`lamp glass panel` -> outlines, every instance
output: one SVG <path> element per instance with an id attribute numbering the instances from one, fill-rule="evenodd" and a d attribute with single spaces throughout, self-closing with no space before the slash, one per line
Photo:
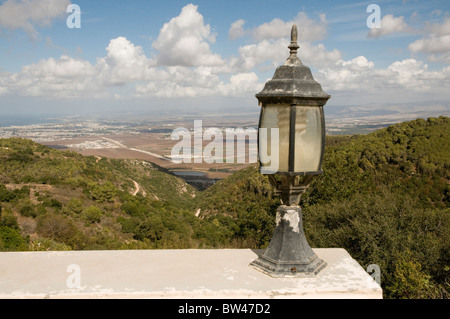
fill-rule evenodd
<path id="1" fill-rule="evenodd" d="M 267 105 L 263 107 L 261 111 L 262 113 L 261 124 L 260 128 L 267 128 L 268 130 L 267 147 L 266 145 L 267 152 L 266 156 L 276 156 L 276 154 L 272 154 L 271 147 L 272 143 L 277 143 L 277 141 L 272 141 L 271 129 L 278 129 L 279 135 L 278 147 L 279 149 L 279 159 L 278 172 L 288 172 L 289 166 L 289 142 L 290 120 L 290 105 L 276 105 Z M 265 142 L 260 140 L 259 151 L 264 151 L 261 144 Z M 261 163 L 261 166 L 265 166 L 270 165 L 270 163 Z"/>
<path id="2" fill-rule="evenodd" d="M 296 106 L 295 139 L 295 155 L 294 172 L 310 172 L 319 171 L 322 157 L 323 130 L 322 123 L 322 107 Z"/>

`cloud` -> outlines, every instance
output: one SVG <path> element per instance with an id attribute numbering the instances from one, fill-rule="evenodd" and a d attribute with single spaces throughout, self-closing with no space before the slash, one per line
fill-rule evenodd
<path id="1" fill-rule="evenodd" d="M 311 19 L 303 12 L 299 12 L 293 20 L 285 21 L 277 18 L 267 23 L 262 24 L 252 29 L 244 30 L 243 26 L 244 24 L 243 20 L 239 20 L 232 24 L 229 33 L 234 36 L 240 35 L 249 34 L 256 43 L 245 45 L 239 48 L 239 55 L 230 60 L 229 65 L 233 72 L 242 71 L 249 71 L 255 68 L 262 70 L 266 70 L 269 68 L 274 68 L 284 63 L 289 55 L 288 46 L 290 42 L 290 30 L 295 23 L 299 31 L 299 43 L 300 45 L 299 56 L 302 61 L 309 66 L 322 66 L 336 63 L 341 57 L 341 53 L 337 50 L 328 51 L 322 43 L 314 44 L 312 43 L 324 38 L 327 32 L 327 24 L 325 15 L 320 15 L 318 20 Z"/>
<path id="2" fill-rule="evenodd" d="M 284 62 L 289 55 L 288 49 L 290 29 L 295 20 L 299 26 L 299 56 L 303 63 L 316 69 L 314 76 L 327 93 L 359 101 L 371 98 L 389 100 L 406 99 L 425 94 L 445 96 L 450 83 L 450 67 L 432 71 L 425 63 L 414 59 L 399 60 L 384 68 L 377 68 L 375 63 L 362 56 L 344 61 L 339 50 L 328 50 L 323 44 L 314 42 L 326 36 L 326 16 L 320 16 L 318 20 L 311 19 L 301 12 L 291 21 L 276 19 L 250 29 L 245 29 L 245 20 L 237 20 L 230 26 L 229 37 L 248 36 L 249 43 L 240 47 L 234 56 L 226 58 L 212 52 L 210 44 L 215 42 L 215 34 L 194 5 L 186 5 L 178 16 L 173 18 L 161 28 L 159 36 L 152 44 L 157 53 L 148 57 L 142 47 L 133 43 L 125 37 L 112 38 L 105 48 L 105 54 L 94 63 L 64 55 L 58 59 L 50 58 L 25 66 L 18 73 L 0 73 L 0 96 L 25 96 L 55 98 L 90 97 L 94 98 L 117 97 L 119 93 L 129 97 L 181 98 L 215 96 L 252 96 L 263 88 L 264 82 L 258 75 L 258 71 L 272 71 Z M 409 48 L 414 52 L 423 52 L 441 57 L 446 53 L 447 20 L 442 23 L 427 26 L 441 42 L 431 45 L 424 45 L 433 38 L 429 35 Z"/>
<path id="3" fill-rule="evenodd" d="M 441 17 L 442 11 L 443 10 L 438 9 L 433 10 L 430 14 L 430 16 L 434 17 L 433 16 L 439 17 L 440 15 Z"/>
<path id="4" fill-rule="evenodd" d="M 140 96 L 177 97 L 187 96 L 228 95 L 237 96 L 256 92 L 262 89 L 263 84 L 254 71 L 261 71 L 272 70 L 283 63 L 289 55 L 288 49 L 290 30 L 293 24 L 300 25 L 299 31 L 301 43 L 300 56 L 305 63 L 321 67 L 332 64 L 341 59 L 341 53 L 337 50 L 328 51 L 323 44 L 314 45 L 310 42 L 322 39 L 326 34 L 327 24 L 325 15 L 320 15 L 318 20 L 311 19 L 303 12 L 299 12 L 293 20 L 286 22 L 278 18 L 251 29 L 245 29 L 245 20 L 241 19 L 232 23 L 228 33 L 229 39 L 235 39 L 248 35 L 255 42 L 239 47 L 237 55 L 226 59 L 211 52 L 209 45 L 215 39 L 215 35 L 211 31 L 209 25 L 205 25 L 203 17 L 198 11 L 196 6 L 190 4 L 184 7 L 179 15 L 164 25 L 152 47 L 159 51 L 154 60 L 161 73 L 156 81 L 148 79 L 148 83 L 141 83 L 136 86 L 136 93 Z"/>
<path id="5" fill-rule="evenodd" d="M 318 72 L 316 76 L 323 86 L 329 89 L 337 91 L 344 90 L 356 90 L 367 86 L 367 82 L 371 80 L 370 76 L 373 75 L 373 70 L 374 66 L 373 62 L 368 61 L 365 57 L 360 56 L 348 61 L 340 60 L 333 65 L 327 68 L 321 68 Z"/>
<path id="6" fill-rule="evenodd" d="M 51 58 L 23 67 L 20 73 L 3 75 L 0 82 L 0 94 L 5 95 L 60 97 L 78 97 L 85 96 L 96 97 L 117 96 L 118 90 L 128 96 L 169 98 L 178 97 L 221 96 L 240 96 L 252 94 L 262 89 L 263 84 L 255 71 L 262 70 L 272 70 L 283 63 L 289 55 L 289 36 L 293 21 L 285 22 L 278 20 L 259 26 L 252 30 L 244 30 L 245 20 L 239 20 L 232 24 L 229 35 L 236 38 L 242 32 L 248 33 L 255 42 L 240 47 L 236 56 L 225 58 L 211 51 L 210 44 L 216 40 L 210 26 L 205 24 L 197 6 L 190 4 L 183 7 L 180 14 L 173 18 L 162 27 L 159 34 L 152 47 L 158 51 L 149 58 L 142 47 L 133 43 L 125 37 L 112 38 L 105 49 L 105 57 L 98 57 L 95 64 L 65 55 L 58 59 Z M 300 56 L 307 65 L 325 66 L 332 65 L 342 57 L 338 50 L 329 51 L 321 44 L 313 45 L 309 40 L 322 38 L 326 32 L 326 19 L 322 15 L 317 22 L 309 18 L 303 13 L 299 13 L 294 20 L 304 22 L 301 29 L 307 40 L 301 42 Z M 286 32 L 277 33 L 276 27 L 279 22 L 286 27 Z"/>
<path id="7" fill-rule="evenodd" d="M 106 56 L 98 58 L 95 65 L 84 60 L 71 58 L 65 54 L 58 59 L 50 58 L 25 66 L 17 73 L 6 73 L 0 74 L 0 95 L 57 98 L 71 98 L 90 97 L 94 98 L 117 97 L 117 87 L 126 87 L 128 96 L 169 98 L 215 96 L 237 96 L 252 92 L 261 85 L 256 74 L 252 72 L 241 72 L 233 75 L 220 77 L 211 66 L 158 66 L 155 60 L 146 56 L 142 47 L 136 45 L 123 36 L 111 40 L 105 50 Z"/>
<path id="8" fill-rule="evenodd" d="M 284 21 L 278 18 L 276 18 L 269 22 L 261 25 L 251 30 L 251 34 L 256 41 L 284 38 L 289 35 L 293 24 L 298 25 L 299 41 L 304 41 L 308 42 L 321 40 L 325 37 L 327 30 L 327 25 L 326 16 L 322 14 L 319 17 L 319 21 L 317 21 L 308 17 L 305 12 L 299 12 L 293 20 L 288 21 Z"/>
<path id="9" fill-rule="evenodd" d="M 92 78 L 96 73 L 95 68 L 89 62 L 72 58 L 66 55 L 62 55 L 59 59 L 50 58 L 31 65 L 24 66 L 20 73 L 11 74 L 3 79 L 6 84 L 9 92 L 21 96 L 29 96 L 68 97 L 78 97 L 83 96 L 89 93 L 96 95 L 98 90 L 98 86 Z"/>
<path id="10" fill-rule="evenodd" d="M 408 46 L 409 50 L 413 52 L 437 53 L 448 53 L 450 50 L 450 34 L 438 36 L 440 35 L 431 34 L 425 38 L 420 39 L 415 41 Z"/>
<path id="11" fill-rule="evenodd" d="M 426 26 L 427 35 L 426 36 L 411 43 L 408 48 L 412 53 L 416 53 L 420 52 L 428 54 L 428 60 L 432 62 L 439 62 L 450 63 L 450 17 L 446 17 L 442 23 L 437 23 Z"/>
<path id="12" fill-rule="evenodd" d="M 151 97 L 174 98 L 186 97 L 188 98 L 210 96 L 246 96 L 250 92 L 254 94 L 262 89 L 264 83 L 260 83 L 257 75 L 253 72 L 241 72 L 233 75 L 224 81 L 217 75 L 213 74 L 213 69 L 210 67 L 198 67 L 192 68 L 177 66 L 166 68 L 167 75 L 164 79 L 157 81 L 150 81 L 136 86 L 136 92 L 137 96 L 143 97 L 147 96 Z"/>
<path id="13" fill-rule="evenodd" d="M 0 85 L 0 96 L 5 95 L 9 92 L 8 88 L 4 87 L 1 87 Z"/>
<path id="14" fill-rule="evenodd" d="M 406 23 L 403 16 L 399 17 L 395 17 L 391 14 L 386 14 L 381 20 L 380 24 L 380 28 L 371 28 L 368 34 L 368 37 L 375 38 L 379 38 L 379 37 L 395 33 L 400 33 L 411 32 L 412 30 Z"/>
<path id="15" fill-rule="evenodd" d="M 168 98 L 187 97 L 195 97 L 213 95 L 218 93 L 217 87 L 221 82 L 218 76 L 212 73 L 212 68 L 207 66 L 192 67 L 178 66 L 172 66 L 161 70 L 161 74 L 158 78 L 136 86 L 136 94 L 139 96 L 147 96 Z"/>
<path id="16" fill-rule="evenodd" d="M 182 8 L 182 10 L 179 16 L 173 18 L 163 26 L 157 39 L 153 44 L 153 48 L 159 51 L 157 58 L 158 65 L 171 66 L 197 66 L 201 65 L 214 66 L 223 65 L 224 62 L 220 55 L 212 53 L 209 44 L 215 42 L 215 35 L 211 30 L 210 25 L 205 25 L 203 17 L 197 10 L 198 6 L 189 4 Z"/>
<path id="17" fill-rule="evenodd" d="M 257 75 L 253 72 L 246 73 L 239 73 L 234 75 L 230 77 L 229 83 L 221 83 L 218 88 L 222 95 L 227 96 L 238 96 L 247 94 L 249 92 L 258 92 L 262 90 L 264 84 L 260 83 Z"/>
<path id="18" fill-rule="evenodd" d="M 106 56 L 97 59 L 95 66 L 85 60 L 77 59 L 64 55 L 57 59 L 51 58 L 42 60 L 36 63 L 22 67 L 19 73 L 5 75 L 0 83 L 0 88 L 4 84 L 8 90 L 5 94 L 13 94 L 21 96 L 39 96 L 63 98 L 84 97 L 105 97 L 113 95 L 110 91 L 118 87 L 141 81 L 160 81 L 170 77 L 169 73 L 154 67 L 155 62 L 145 56 L 142 47 L 135 45 L 123 36 L 111 40 L 106 49 Z"/>
<path id="19" fill-rule="evenodd" d="M 241 37 L 245 35 L 244 24 L 245 24 L 245 20 L 241 19 L 238 20 L 232 23 L 229 32 L 229 38 L 232 40 L 234 40 Z"/>
<path id="20" fill-rule="evenodd" d="M 148 58 L 147 58 L 142 47 L 136 46 L 124 37 L 117 37 L 119 38 L 112 39 L 106 49 L 107 54 L 106 57 L 97 59 L 97 63 L 96 67 L 99 78 L 105 86 L 123 85 L 130 82 L 151 80 L 157 77 L 156 76 L 157 70 L 153 68 L 156 62 Z"/>
<path id="21" fill-rule="evenodd" d="M 275 41 L 263 40 L 258 43 L 246 45 L 239 48 L 239 56 L 230 60 L 230 65 L 232 69 L 236 72 L 240 70 L 248 71 L 255 68 L 268 61 L 272 63 L 271 67 L 276 66 L 283 62 L 283 59 L 287 58 L 287 55 L 284 57 L 279 53 L 284 51 L 288 53 L 287 47 L 289 42 L 285 39 L 279 39 Z"/>
<path id="22" fill-rule="evenodd" d="M 326 47 L 322 43 L 314 45 L 309 42 L 305 42 L 300 45 L 298 54 L 301 60 L 305 65 L 317 68 L 321 68 L 330 65 L 334 64 L 342 58 L 342 54 L 339 50 L 335 49 L 328 51 Z"/>
<path id="23" fill-rule="evenodd" d="M 54 19 L 64 17 L 66 13 L 67 6 L 71 3 L 70 0 L 7 0 L 0 5 L 0 28 L 3 28 L 11 30 L 22 29 L 28 34 L 31 39 L 37 39 L 38 33 L 35 28 L 37 26 L 49 26 Z"/>
<path id="24" fill-rule="evenodd" d="M 435 23 L 428 26 L 427 29 L 429 30 L 434 34 L 438 36 L 441 36 L 450 34 L 450 17 L 446 17 L 442 23 Z"/>
<path id="25" fill-rule="evenodd" d="M 285 39 L 279 39 L 275 41 L 264 40 L 258 43 L 246 45 L 239 48 L 239 56 L 230 60 L 230 67 L 234 72 L 243 71 L 249 71 L 256 68 L 262 71 L 271 70 L 283 64 L 289 56 L 289 41 L 286 36 Z M 298 55 L 303 63 L 310 67 L 324 67 L 322 66 L 333 64 L 341 58 L 341 53 L 337 50 L 328 51 L 323 44 L 314 45 L 308 42 L 301 43 Z"/>
<path id="26" fill-rule="evenodd" d="M 316 41 L 323 38 L 326 34 L 327 23 L 325 15 L 320 15 L 318 21 L 311 19 L 303 12 L 299 12 L 293 20 L 285 22 L 279 19 L 275 19 L 270 22 L 248 30 L 244 28 L 245 20 L 241 19 L 232 23 L 228 33 L 229 39 L 236 39 L 243 36 L 248 35 L 256 42 L 242 46 L 238 49 L 238 55 L 225 59 L 219 55 L 212 52 L 209 46 L 215 39 L 215 34 L 212 33 L 209 25 L 205 25 L 203 17 L 198 11 L 198 6 L 190 4 L 182 9 L 181 13 L 163 26 L 157 39 L 153 44 L 153 48 L 159 51 L 155 58 L 156 66 L 163 67 L 157 83 L 152 81 L 137 85 L 136 90 L 138 95 L 154 95 L 162 97 L 175 96 L 201 96 L 217 94 L 222 95 L 236 95 L 252 92 L 256 89 L 260 89 L 261 84 L 254 70 L 263 70 L 272 69 L 284 63 L 289 54 L 288 48 L 290 31 L 293 24 L 301 25 L 299 32 L 305 52 L 304 58 L 306 63 L 323 66 L 334 63 L 341 58 L 341 54 L 338 50 L 328 51 L 323 44 L 313 45 L 308 41 Z M 279 54 L 284 51 L 285 55 Z"/>
<path id="27" fill-rule="evenodd" d="M 315 76 L 315 77 L 322 85 L 327 93 L 339 96 L 340 99 L 345 99 L 346 103 L 360 104 L 377 103 L 390 103 L 412 101 L 416 99 L 422 99 L 427 96 L 432 99 L 439 98 L 448 98 L 448 93 L 446 88 L 450 86 L 450 67 L 445 67 L 439 70 L 429 70 L 428 65 L 414 59 L 407 59 L 394 62 L 386 68 L 376 68 L 374 62 L 370 61 L 364 56 L 360 56 L 346 61 L 340 60 L 332 66 L 320 69 Z"/>

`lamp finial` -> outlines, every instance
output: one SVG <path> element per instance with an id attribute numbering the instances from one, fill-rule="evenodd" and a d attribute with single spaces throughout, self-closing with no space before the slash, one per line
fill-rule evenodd
<path id="1" fill-rule="evenodd" d="M 295 24 L 292 26 L 291 33 L 291 42 L 289 46 L 288 47 L 290 50 L 290 55 L 286 62 L 286 64 L 291 65 L 296 65 L 301 64 L 301 62 L 297 55 L 297 51 L 300 47 L 298 44 L 298 30 L 296 25 Z"/>

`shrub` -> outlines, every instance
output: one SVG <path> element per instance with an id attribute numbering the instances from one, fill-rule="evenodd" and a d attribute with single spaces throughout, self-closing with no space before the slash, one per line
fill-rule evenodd
<path id="1" fill-rule="evenodd" d="M 28 249 L 28 246 L 24 238 L 20 235 L 19 230 L 4 226 L 0 226 L 0 251 L 24 251 Z"/>
<path id="2" fill-rule="evenodd" d="M 62 208 L 62 203 L 59 201 L 53 198 L 48 198 L 43 200 L 43 205 L 46 207 L 52 207 L 58 209 Z"/>
<path id="3" fill-rule="evenodd" d="M 134 233 L 136 230 L 140 222 L 140 220 L 136 218 L 129 218 L 119 217 L 118 216 L 117 221 L 121 226 L 122 228 L 122 232 L 127 233 Z"/>
<path id="4" fill-rule="evenodd" d="M 94 205 L 90 206 L 83 211 L 83 218 L 86 222 L 91 223 L 98 223 L 101 221 L 101 217 L 103 213 L 101 209 L 96 206 L 92 206 Z"/>
<path id="5" fill-rule="evenodd" d="M 76 215 L 80 214 L 83 210 L 83 204 L 81 200 L 76 198 L 72 198 L 64 207 L 64 213 L 69 214 L 76 214 Z"/>
<path id="6" fill-rule="evenodd" d="M 31 217 L 35 218 L 37 215 L 37 211 L 34 205 L 30 203 L 28 203 L 26 204 L 20 208 L 19 212 L 22 216 L 27 217 Z"/>
<path id="7" fill-rule="evenodd" d="M 102 185 L 92 184 L 90 193 L 93 200 L 97 201 L 101 203 L 109 203 L 114 202 L 114 199 L 117 194 L 117 189 L 109 180 Z"/>
<path id="8" fill-rule="evenodd" d="M 32 251 L 64 251 L 71 250 L 71 248 L 65 244 L 56 242 L 54 240 L 46 238 L 37 238 L 39 239 L 32 240 L 29 245 L 29 250 Z"/>
<path id="9" fill-rule="evenodd" d="M 19 230 L 19 227 L 17 219 L 14 215 L 10 210 L 5 208 L 5 210 L 4 208 L 0 217 L 0 226 L 3 226 L 11 228 L 17 230 Z"/>
<path id="10" fill-rule="evenodd" d="M 390 285 L 388 287 L 387 286 L 390 298 L 404 299 L 426 299 L 438 297 L 438 291 L 435 286 L 431 282 L 431 276 L 423 272 L 422 266 L 418 261 L 414 259 L 410 251 L 408 249 L 406 252 L 397 258 L 397 262 L 395 266 L 395 270 L 392 277 Z"/>
<path id="11" fill-rule="evenodd" d="M 304 220 L 305 232 L 311 247 L 344 247 L 362 266 L 374 263 L 379 265 L 382 271 L 381 283 L 385 296 L 399 298 L 402 293 L 404 298 L 421 298 L 432 293 L 432 287 L 443 281 L 443 270 L 448 261 L 448 240 L 450 232 L 450 217 L 447 210 L 432 210 L 419 208 L 418 199 L 413 199 L 403 194 L 386 189 L 380 194 L 366 195 L 355 193 L 352 199 L 341 201 L 333 201 L 327 204 L 319 204 L 308 207 L 304 211 Z M 412 254 L 403 256 L 408 249 Z"/>
<path id="12" fill-rule="evenodd" d="M 9 202 L 16 198 L 16 194 L 15 193 L 8 190 L 6 188 L 3 184 L 0 184 L 0 202 Z"/>
<path id="13" fill-rule="evenodd" d="M 46 238 L 52 239 L 58 242 L 67 243 L 71 243 L 71 240 L 77 236 L 78 230 L 76 226 L 68 219 L 64 216 L 51 213 L 49 213 L 38 217 L 37 225 L 36 230 L 38 234 Z"/>

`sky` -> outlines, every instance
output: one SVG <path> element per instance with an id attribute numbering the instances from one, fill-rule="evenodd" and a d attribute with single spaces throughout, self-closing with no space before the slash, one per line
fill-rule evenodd
<path id="1" fill-rule="evenodd" d="M 0 116 L 20 114 L 53 114 L 76 115 L 80 113 L 105 115 L 154 113 L 161 114 L 199 112 L 206 115 L 210 112 L 244 112 L 259 111 L 255 96 L 289 55 L 290 29 L 295 23 L 299 30 L 299 57 L 304 64 L 311 68 L 314 77 L 331 97 L 326 106 L 335 110 L 400 111 L 404 110 L 441 111 L 445 115 L 450 115 L 450 0 L 374 0 L 368 1 L 214 0 L 185 1 L 117 0 L 0 0 Z M 380 11 L 367 9 L 374 4 Z M 80 15 L 71 5 L 78 5 Z"/>

